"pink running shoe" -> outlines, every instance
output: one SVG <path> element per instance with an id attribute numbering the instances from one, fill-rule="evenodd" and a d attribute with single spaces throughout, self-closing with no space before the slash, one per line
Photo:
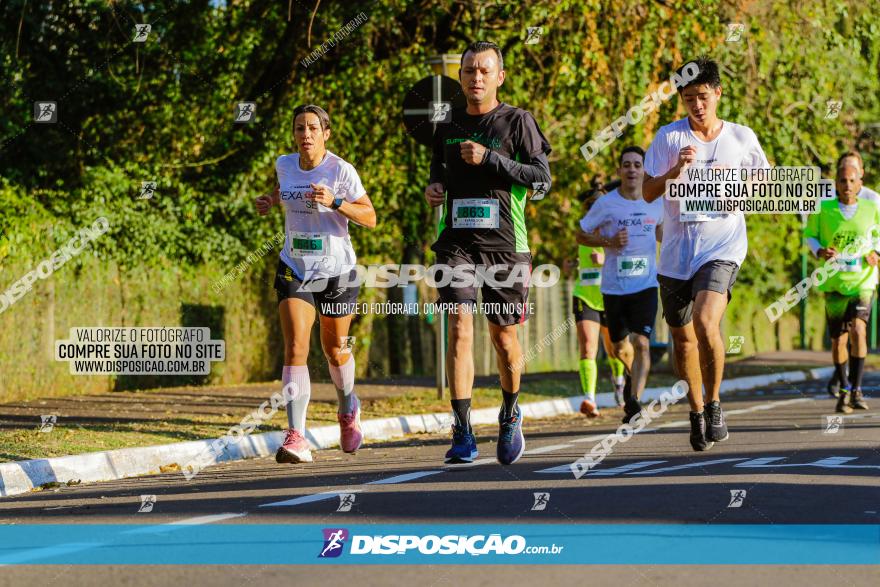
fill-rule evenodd
<path id="1" fill-rule="evenodd" d="M 338 413 L 337 417 L 340 427 L 340 444 L 343 451 L 347 453 L 352 453 L 356 452 L 363 442 L 363 435 L 360 426 L 360 403 L 357 399 L 354 411 L 350 413 Z"/>
<path id="2" fill-rule="evenodd" d="M 594 418 L 599 416 L 600 412 L 594 402 L 584 398 L 580 406 L 580 412 L 587 416 L 589 418 Z"/>
<path id="3" fill-rule="evenodd" d="M 283 443 L 276 453 L 276 462 L 281 463 L 290 463 L 313 462 L 309 443 L 299 430 L 292 429 L 286 429 Z"/>

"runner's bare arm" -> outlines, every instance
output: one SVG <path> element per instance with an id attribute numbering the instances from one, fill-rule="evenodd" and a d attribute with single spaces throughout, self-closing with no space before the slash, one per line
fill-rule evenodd
<path id="1" fill-rule="evenodd" d="M 353 202 L 344 201 L 336 211 L 357 224 L 369 228 L 375 228 L 377 221 L 375 210 L 371 201 L 368 195 L 365 194 Z"/>
<path id="2" fill-rule="evenodd" d="M 680 149 L 678 161 L 671 169 L 661 176 L 653 177 L 646 173 L 642 189 L 643 193 L 643 197 L 646 202 L 652 202 L 660 197 L 666 192 L 666 181 L 677 179 L 684 168 L 695 160 L 696 150 L 693 146 L 688 146 Z"/>
<path id="3" fill-rule="evenodd" d="M 601 235 L 598 228 L 590 233 L 585 233 L 578 225 L 576 236 L 577 243 L 584 246 L 599 247 L 610 246 L 613 240 L 605 237 Z"/>
<path id="4" fill-rule="evenodd" d="M 277 183 L 275 188 L 271 194 L 264 194 L 255 198 L 255 203 L 257 210 L 260 215 L 266 215 L 272 207 L 280 204 L 280 187 Z"/>
<path id="5" fill-rule="evenodd" d="M 335 210 L 350 220 L 362 226 L 373 229 L 376 225 L 376 214 L 372 203 L 367 194 L 364 195 L 352 202 L 342 199 L 342 204 Z M 313 192 L 305 197 L 308 199 L 313 200 L 319 204 L 331 209 L 337 196 L 327 185 L 310 183 Z"/>
<path id="6" fill-rule="evenodd" d="M 623 248 L 628 242 L 628 235 L 625 229 L 622 229 L 612 237 L 606 237 L 601 235 L 598 228 L 591 233 L 587 233 L 578 228 L 576 239 L 579 244 L 596 247 L 600 247 Z"/>

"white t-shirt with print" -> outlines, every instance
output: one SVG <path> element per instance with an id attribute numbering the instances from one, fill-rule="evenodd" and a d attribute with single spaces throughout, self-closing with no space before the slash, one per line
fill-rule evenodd
<path id="1" fill-rule="evenodd" d="M 280 156 L 276 161 L 276 171 L 283 205 L 285 210 L 285 245 L 279 257 L 292 269 L 300 280 L 310 280 L 337 276 L 356 265 L 356 257 L 348 232 L 348 219 L 337 211 L 305 198 L 313 192 L 310 184 L 326 185 L 338 197 L 344 197 L 346 201 L 353 202 L 366 194 L 365 190 L 354 167 L 336 155 L 328 151 L 319 165 L 311 170 L 300 169 L 298 153 Z"/>
<path id="2" fill-rule="evenodd" d="M 589 211 L 580 221 L 580 227 L 584 232 L 591 233 L 598 228 L 602 236 L 610 238 L 617 234 L 621 229 L 626 229 L 628 236 L 628 244 L 622 249 L 604 247 L 605 261 L 602 270 L 601 293 L 612 295 L 627 295 L 657 286 L 656 247 L 656 227 L 663 222 L 663 203 L 659 200 L 649 203 L 642 199 L 632 200 L 625 198 L 616 189 L 598 198 Z"/>
<path id="3" fill-rule="evenodd" d="M 664 227 L 658 271 L 660 275 L 683 280 L 690 279 L 702 265 L 715 260 L 731 261 L 740 266 L 745 258 L 748 246 L 745 221 L 742 213 L 722 214 L 698 221 L 682 221 L 680 203 L 664 198 Z M 696 148 L 696 157 L 693 166 L 705 168 L 741 168 L 770 167 L 766 157 L 754 132 L 746 126 L 724 121 L 719 136 L 709 143 L 701 140 L 692 132 L 687 117 L 662 127 L 648 149 L 645 159 L 645 172 L 654 177 L 661 176 L 670 170 L 678 160 L 680 150 L 688 145 Z M 701 218 L 698 214 L 691 218 Z"/>

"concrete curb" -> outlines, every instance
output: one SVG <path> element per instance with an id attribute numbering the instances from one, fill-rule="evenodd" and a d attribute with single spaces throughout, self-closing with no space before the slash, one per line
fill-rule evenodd
<path id="1" fill-rule="evenodd" d="M 202 468 L 218 463 L 273 455 L 282 442 L 284 433 L 276 431 L 240 437 L 239 442 L 227 444 L 223 455 L 204 458 L 215 439 L 193 441 L 146 447 L 122 449 L 45 459 L 38 459 L 0 464 L 0 496 L 9 496 L 28 492 L 47 483 L 66 483 L 73 481 L 84 483 L 114 480 L 130 477 L 178 471 L 188 463 L 199 462 Z M 452 424 L 452 415 L 446 412 L 366 420 L 361 423 L 365 437 L 372 441 L 390 439 L 416 433 L 429 433 L 447 430 Z M 808 371 L 792 371 L 776 374 L 745 377 L 724 381 L 721 388 L 722 393 L 782 382 L 797 382 L 828 377 L 834 368 L 815 368 Z M 583 395 L 521 404 L 524 418 L 545 418 L 578 412 Z M 307 436 L 314 450 L 337 446 L 339 442 L 338 426 L 322 426 L 307 430 Z M 472 424 L 489 424 L 497 422 L 498 408 L 486 408 L 473 411 L 471 415 Z M 614 407 L 613 393 L 601 393 L 596 397 L 598 408 Z M 667 388 L 646 388 L 642 401 L 657 399 Z"/>

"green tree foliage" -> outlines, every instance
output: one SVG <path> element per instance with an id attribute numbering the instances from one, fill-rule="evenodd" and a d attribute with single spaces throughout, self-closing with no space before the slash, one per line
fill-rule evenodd
<path id="1" fill-rule="evenodd" d="M 684 115 L 676 98 L 666 103 L 588 163 L 578 147 L 667 79 L 675 67 L 702 53 L 720 61 L 724 86 L 721 115 L 756 130 L 771 162 L 782 165 L 820 165 L 827 169 L 843 148 L 864 148 L 869 181 L 878 162 L 872 148 L 878 128 L 880 32 L 877 1 L 862 3 L 815 0 L 781 2 L 669 0 L 621 2 L 611 0 L 497 1 L 488 3 L 453 0 L 386 0 L 342 2 L 280 2 L 272 0 L 161 0 L 157 2 L 16 0 L 0 4 L 0 76 L 3 80 L 0 156 L 0 259 L 22 260 L 36 254 L 35 237 L 56 226 L 47 248 L 52 249 L 77 228 L 102 215 L 111 220 L 112 232 L 97 244 L 99 255 L 133 268 L 169 260 L 195 267 L 207 261 L 234 264 L 282 226 L 279 214 L 268 221 L 253 213 L 252 198 L 272 187 L 274 158 L 292 150 L 291 113 L 297 103 L 323 104 L 334 120 L 330 149 L 356 165 L 380 215 L 375 231 L 352 230 L 356 248 L 364 261 L 400 261 L 407 246 L 425 254 L 433 238 L 432 215 L 423 198 L 429 153 L 405 135 L 400 104 L 408 88 L 430 72 L 424 62 L 433 53 L 458 52 L 472 39 L 491 39 L 503 47 L 508 78 L 501 91 L 502 100 L 532 110 L 551 142 L 554 189 L 550 197 L 527 208 L 530 239 L 537 260 L 558 263 L 572 254 L 577 195 L 596 174 L 613 174 L 616 154 L 628 143 L 648 145 L 657 128 Z M 800 224 L 796 216 L 749 218 L 751 253 L 739 277 L 761 299 L 776 296 L 799 278 Z M 369 18 L 307 67 L 300 62 L 362 11 Z M 59 124 L 34 124 L 32 113 L 35 100 L 58 101 Z M 233 108 L 237 101 L 257 102 L 254 124 L 233 124 Z M 727 22 L 746 24 L 741 42 L 727 42 Z M 132 43 L 137 23 L 151 23 L 152 30 L 146 43 Z M 544 26 L 541 42 L 525 46 L 526 27 Z M 142 181 L 157 181 L 155 198 L 137 199 Z M 827 99 L 844 102 L 839 118 L 825 118 Z"/>

